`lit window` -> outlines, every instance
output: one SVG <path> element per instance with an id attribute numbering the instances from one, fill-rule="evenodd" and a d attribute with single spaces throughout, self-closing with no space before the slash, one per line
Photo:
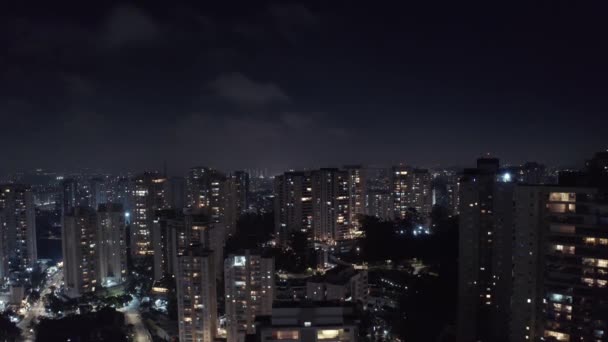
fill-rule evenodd
<path id="1" fill-rule="evenodd" d="M 321 330 L 317 331 L 317 338 L 318 340 L 335 339 L 339 338 L 341 331 L 342 330 L 334 329 L 323 329 L 325 330 Z"/>
<path id="2" fill-rule="evenodd" d="M 280 330 L 274 332 L 272 338 L 275 340 L 298 340 L 299 338 L 299 331 L 295 330 Z"/>
<path id="3" fill-rule="evenodd" d="M 544 336 L 547 337 L 551 337 L 555 338 L 556 341 L 570 341 L 570 335 L 568 334 L 563 333 L 549 330 L 545 330 Z"/>
<path id="4" fill-rule="evenodd" d="M 575 202 L 576 200 L 576 195 L 575 193 L 557 192 L 551 192 L 549 196 L 549 200 L 551 201 L 566 202 Z"/>

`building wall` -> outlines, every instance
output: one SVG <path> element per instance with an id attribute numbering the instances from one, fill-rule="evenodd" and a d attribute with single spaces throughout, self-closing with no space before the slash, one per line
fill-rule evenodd
<path id="1" fill-rule="evenodd" d="M 168 208 L 165 193 L 165 186 L 166 178 L 158 174 L 152 173 L 145 173 L 134 178 L 134 183 L 133 196 L 134 206 L 132 215 L 131 236 L 131 252 L 134 257 L 141 257 L 153 255 L 152 234 L 152 227 L 155 217 L 155 210 Z"/>
<path id="2" fill-rule="evenodd" d="M 477 169 L 467 171 L 461 180 L 459 236 L 459 280 L 458 331 L 458 341 L 503 341 L 508 338 L 503 332 L 508 330 L 508 325 L 510 312 L 511 280 L 512 263 L 511 263 L 513 232 L 512 224 L 513 210 L 513 183 L 498 183 L 498 159 L 479 159 Z"/>
<path id="3" fill-rule="evenodd" d="M 95 212 L 90 207 L 75 207 L 73 213 L 64 217 L 64 225 L 62 231 L 62 244 L 64 268 L 64 280 L 68 296 L 73 297 L 77 297 L 87 293 L 95 291 L 99 281 L 98 266 L 99 262 L 98 257 L 98 251 L 96 246 L 97 240 L 97 221 Z"/>
<path id="4" fill-rule="evenodd" d="M 226 305 L 226 325 L 228 342 L 234 342 L 241 341 L 245 334 L 255 333 L 254 323 L 256 316 L 271 315 L 274 296 L 274 259 L 260 256 L 247 251 L 241 255 L 230 255 L 225 259 L 224 268 L 225 301 Z"/>
<path id="5" fill-rule="evenodd" d="M 283 175 L 275 177 L 274 186 L 274 191 L 275 195 L 274 199 L 275 233 L 278 237 L 280 243 L 284 246 L 287 242 L 292 231 L 304 231 L 312 233 L 313 221 L 312 177 L 310 172 L 288 172 Z"/>
<path id="6" fill-rule="evenodd" d="M 329 341 L 352 342 L 357 341 L 357 327 L 352 321 L 352 309 L 343 307 L 284 307 L 279 308 L 274 308 L 272 312 L 271 322 L 265 324 L 261 327 L 258 335 L 260 341 L 283 341 L 287 340 L 292 341 Z"/>
<path id="7" fill-rule="evenodd" d="M 11 266 L 16 272 L 15 274 L 23 273 L 29 268 L 33 267 L 37 259 L 36 231 L 35 224 L 35 212 L 33 195 L 30 186 L 10 184 L 12 185 L 0 185 L 0 208 L 3 211 L 5 228 L 4 232 L 5 246 L 5 255 L 11 262 Z M 27 276 L 16 280 L 21 281 L 26 280 Z"/>
<path id="8" fill-rule="evenodd" d="M 349 200 L 349 214 L 350 212 L 349 220 L 354 230 L 360 229 L 360 226 L 358 218 L 366 213 L 366 197 L 367 193 L 366 180 L 366 174 L 365 169 L 361 166 L 345 166 L 345 170 L 348 172 Z"/>
<path id="9" fill-rule="evenodd" d="M 228 176 L 224 186 L 225 214 L 225 226 L 227 235 L 232 235 L 236 233 L 236 225 L 240 216 L 245 213 L 248 208 L 249 186 L 249 176 L 246 172 L 238 171 Z"/>
<path id="10" fill-rule="evenodd" d="M 127 274 L 126 229 L 124 212 L 121 205 L 118 204 L 100 205 L 97 215 L 97 245 L 99 258 L 98 275 L 102 286 L 122 284 L 126 280 Z"/>
<path id="11" fill-rule="evenodd" d="M 334 241 L 352 238 L 350 221 L 348 173 L 337 169 L 321 169 L 312 173 L 313 226 L 314 234 L 314 239 L 318 241 Z"/>
<path id="12" fill-rule="evenodd" d="M 513 300 L 513 319 L 511 323 L 511 341 L 517 341 L 523 336 L 535 340 L 539 339 L 563 341 L 605 340 L 608 323 L 608 233 L 608 194 L 595 188 L 552 186 L 522 186 L 517 189 L 516 245 L 524 249 L 524 253 L 515 253 L 514 262 L 515 289 Z"/>
<path id="13" fill-rule="evenodd" d="M 193 250 L 188 251 L 185 255 L 179 257 L 178 266 L 178 272 L 176 277 L 177 291 L 178 315 L 179 341 L 186 342 L 213 342 L 216 335 L 217 327 L 217 297 L 213 253 L 199 249 Z"/>

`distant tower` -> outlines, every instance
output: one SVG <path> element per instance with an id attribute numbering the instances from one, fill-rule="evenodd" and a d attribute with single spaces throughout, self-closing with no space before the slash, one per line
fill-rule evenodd
<path id="1" fill-rule="evenodd" d="M 249 174 L 243 171 L 237 171 L 227 177 L 224 187 L 225 213 L 225 223 L 228 236 L 236 233 L 236 225 L 240 216 L 245 213 L 248 208 L 249 187 L 250 183 Z"/>
<path id="2" fill-rule="evenodd" d="M 395 166 L 392 170 L 392 191 L 394 212 L 395 218 L 400 219 L 406 218 L 411 207 L 415 210 L 426 218 L 430 215 L 432 208 L 432 177 L 428 170 L 424 169 L 415 169 L 403 166 Z"/>
<path id="3" fill-rule="evenodd" d="M 359 217 L 365 214 L 365 204 L 367 192 L 366 179 L 366 173 L 364 168 L 358 164 L 353 166 L 345 166 L 344 169 L 348 172 L 349 192 L 349 220 L 354 230 L 358 230 L 360 228 L 359 221 Z"/>
<path id="4" fill-rule="evenodd" d="M 78 182 L 74 179 L 67 179 L 62 182 L 62 199 L 61 197 L 62 205 L 62 216 L 69 215 L 73 209 L 75 207 L 79 205 L 78 192 Z"/>
<path id="5" fill-rule="evenodd" d="M 216 170 L 204 167 L 195 167 L 190 169 L 187 178 L 188 206 L 207 213 L 213 222 L 223 222 L 224 218 L 224 184 L 226 180 L 226 176 L 220 172 Z"/>

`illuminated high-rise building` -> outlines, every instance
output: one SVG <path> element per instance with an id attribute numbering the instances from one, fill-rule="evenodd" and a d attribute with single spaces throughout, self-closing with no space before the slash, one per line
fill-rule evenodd
<path id="1" fill-rule="evenodd" d="M 392 196 L 390 192 L 386 190 L 369 190 L 366 195 L 366 215 L 374 216 L 379 218 L 382 220 L 390 220 L 393 218 L 392 203 Z"/>
<path id="2" fill-rule="evenodd" d="M 482 158 L 477 160 L 477 168 L 465 170 L 460 183 L 459 257 L 458 304 L 458 341 L 504 341 L 506 337 L 504 332 L 508 330 L 508 324 L 510 312 L 510 299 L 512 287 L 512 264 L 511 260 L 513 248 L 513 195 L 514 183 L 506 181 L 499 173 L 499 160 L 494 158 Z"/>
<path id="3" fill-rule="evenodd" d="M 183 255 L 178 258 L 178 267 L 176 276 L 177 294 L 179 341 L 184 342 L 213 342 L 217 332 L 217 300 L 215 266 L 213 252 L 204 249 L 200 246 L 195 246 L 190 247 Z"/>
<path id="4" fill-rule="evenodd" d="M 209 216 L 212 222 L 224 222 L 224 184 L 226 180 L 226 176 L 220 172 L 216 170 L 204 167 L 195 167 L 190 169 L 187 179 L 187 188 L 188 206 L 193 209 L 202 210 Z"/>
<path id="5" fill-rule="evenodd" d="M 393 201 L 392 205 L 393 209 L 393 217 L 397 219 L 403 219 L 407 217 L 410 204 L 408 196 L 410 189 L 410 184 L 408 175 L 412 170 L 408 167 L 402 166 L 396 166 L 392 168 L 391 181 L 391 190 Z"/>
<path id="6" fill-rule="evenodd" d="M 298 231 L 307 233 L 316 240 L 330 242 L 353 238 L 350 222 L 349 197 L 349 177 L 348 172 L 333 168 L 323 168 L 319 170 L 303 172 L 288 172 L 275 178 L 275 230 L 282 244 L 286 242 L 291 232 Z"/>
<path id="7" fill-rule="evenodd" d="M 156 212 L 156 217 L 153 223 L 152 234 L 154 257 L 154 278 L 157 280 L 165 276 L 171 276 L 176 274 L 178 258 L 186 252 L 191 245 L 200 245 L 204 248 L 215 252 L 215 263 L 216 275 L 220 278 L 223 267 L 223 250 L 225 239 L 225 230 L 222 223 L 211 222 L 206 215 L 196 214 L 190 211 L 182 212 L 171 210 L 162 210 Z"/>
<path id="8" fill-rule="evenodd" d="M 431 213 L 432 207 L 432 175 L 425 169 L 414 169 L 404 166 L 395 166 L 392 170 L 392 193 L 393 199 L 394 217 L 398 219 L 403 219 L 407 217 L 412 207 L 419 213 L 426 217 Z"/>
<path id="9" fill-rule="evenodd" d="M 152 228 L 153 259 L 153 265 L 154 279 L 159 280 L 166 276 L 172 276 L 176 274 L 177 270 L 178 244 L 177 240 L 180 235 L 185 230 L 185 226 L 182 212 L 170 209 L 156 211 L 156 216 Z"/>
<path id="10" fill-rule="evenodd" d="M 427 169 L 413 169 L 409 176 L 411 187 L 408 195 L 410 206 L 416 209 L 416 211 L 426 217 L 429 216 L 432 210 L 432 176 Z"/>
<path id="11" fill-rule="evenodd" d="M 348 172 L 349 194 L 349 211 L 350 215 L 349 220 L 354 230 L 360 229 L 359 218 L 366 214 L 366 197 L 367 193 L 366 178 L 366 173 L 364 168 L 360 165 L 354 165 L 350 166 L 345 166 L 344 169 Z"/>
<path id="12" fill-rule="evenodd" d="M 64 280 L 68 296 L 73 297 L 77 297 L 87 293 L 93 292 L 97 289 L 99 276 L 98 272 L 99 262 L 98 258 L 97 237 L 98 230 L 96 213 L 92 208 L 88 207 L 77 206 L 73 208 L 72 212 L 64 217 L 64 222 L 62 230 L 62 243 Z"/>
<path id="13" fill-rule="evenodd" d="M 285 244 L 293 231 L 302 231 L 311 234 L 313 225 L 313 207 L 312 184 L 312 176 L 310 172 L 287 172 L 282 175 L 276 176 L 274 182 L 274 195 L 275 235 L 278 237 L 281 244 Z"/>
<path id="14" fill-rule="evenodd" d="M 7 258 L 10 263 L 10 271 L 17 275 L 18 281 L 27 280 L 19 275 L 33 267 L 37 259 L 37 254 L 35 212 L 33 196 L 30 186 L 10 184 L 8 185 L 0 185 L 0 210 L 2 211 L 3 221 L 2 233 L 5 247 L 4 252 L 4 258 Z"/>
<path id="15" fill-rule="evenodd" d="M 136 257 L 141 257 L 153 254 L 151 231 L 155 216 L 155 210 L 163 209 L 168 207 L 165 194 L 165 186 L 166 178 L 156 173 L 150 173 L 146 172 L 134 178 L 133 191 L 133 197 L 134 207 L 131 216 L 131 254 Z"/>
<path id="16" fill-rule="evenodd" d="M 103 286 L 110 286 L 120 284 L 126 280 L 127 274 L 127 255 L 126 236 L 125 213 L 121 204 L 106 203 L 98 205 L 97 218 L 97 240 L 96 244 L 98 251 L 98 278 Z"/>
<path id="17" fill-rule="evenodd" d="M 446 185 L 447 193 L 447 199 L 448 199 L 447 203 L 448 209 L 451 214 L 455 215 L 459 214 L 460 198 L 460 180 L 456 177 L 449 177 Z"/>
<path id="18" fill-rule="evenodd" d="M 515 192 L 515 237 L 514 241 L 512 315 L 510 334 L 510 341 L 605 341 L 608 335 L 608 204 L 608 153 L 598 153 L 595 158 L 588 162 L 586 172 L 560 177 L 560 184 L 545 186 L 519 185 Z"/>
<path id="19" fill-rule="evenodd" d="M 349 176 L 347 172 L 338 169 L 330 168 L 323 168 L 312 173 L 313 225 L 314 239 L 320 241 L 334 241 L 354 238 L 350 229 L 349 186 Z"/>
<path id="20" fill-rule="evenodd" d="M 274 271 L 274 259 L 261 256 L 248 250 L 240 254 L 230 255 L 225 259 L 224 268 L 226 319 L 227 342 L 239 342 L 244 341 L 245 335 L 255 333 L 254 323 L 256 316 L 266 316 L 271 314 L 274 295 L 274 286 L 275 282 Z"/>

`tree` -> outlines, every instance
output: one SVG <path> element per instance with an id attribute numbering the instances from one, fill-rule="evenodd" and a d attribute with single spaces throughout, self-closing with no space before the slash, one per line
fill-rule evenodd
<path id="1" fill-rule="evenodd" d="M 4 316 L 0 316 L 0 341 L 16 341 L 20 338 L 21 331 L 15 324 L 11 322 L 9 318 L 3 315 Z"/>
<path id="2" fill-rule="evenodd" d="M 127 341 L 127 328 L 124 322 L 124 315 L 112 308 L 105 307 L 96 312 L 92 312 L 81 315 L 74 315 L 55 320 L 49 319 L 42 319 L 38 325 L 37 338 L 36 340 L 41 342 L 52 341 L 64 341 L 68 340 L 77 341 Z"/>
<path id="3" fill-rule="evenodd" d="M 266 213 L 260 214 L 248 213 L 241 216 L 237 222 L 235 235 L 231 236 L 226 243 L 226 254 L 245 249 L 254 249 L 258 247 L 263 243 L 271 240 L 274 229 L 274 219 L 272 213 Z"/>
<path id="4" fill-rule="evenodd" d="M 377 262 L 395 258 L 397 256 L 394 250 L 396 234 L 394 224 L 389 221 L 382 221 L 378 218 L 373 216 L 367 216 L 362 219 L 362 229 L 365 233 L 365 237 L 362 244 L 363 250 L 362 254 L 364 259 L 369 262 Z"/>

